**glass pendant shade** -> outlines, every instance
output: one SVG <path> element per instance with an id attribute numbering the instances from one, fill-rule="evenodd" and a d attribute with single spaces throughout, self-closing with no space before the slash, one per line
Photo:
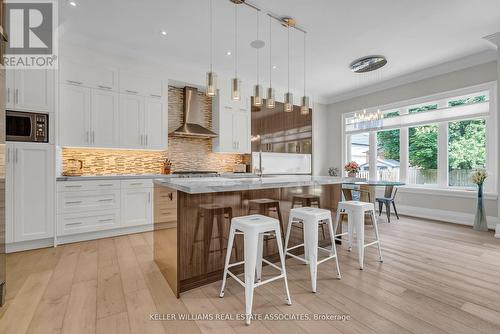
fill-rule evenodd
<path id="1" fill-rule="evenodd" d="M 267 94 L 266 105 L 268 109 L 273 109 L 275 106 L 275 91 L 273 88 L 269 87 L 267 90 Z"/>
<path id="2" fill-rule="evenodd" d="M 263 105 L 263 101 L 262 86 L 260 85 L 255 85 L 254 88 L 253 102 L 253 106 L 258 107 L 262 106 Z"/>
<path id="3" fill-rule="evenodd" d="M 284 102 L 284 111 L 287 112 L 292 112 L 293 110 L 293 94 L 289 92 L 287 93 L 285 93 Z"/>
<path id="4" fill-rule="evenodd" d="M 210 97 L 212 97 L 216 96 L 217 92 L 217 74 L 213 72 L 207 72 L 206 79 L 206 95 Z"/>
<path id="5" fill-rule="evenodd" d="M 301 99 L 301 108 L 300 108 L 302 116 L 303 115 L 308 115 L 309 113 L 309 97 L 307 96 L 303 96 Z"/>
<path id="6" fill-rule="evenodd" d="M 237 78 L 233 78 L 231 81 L 231 99 L 234 101 L 239 101 L 240 99 L 240 80 Z"/>

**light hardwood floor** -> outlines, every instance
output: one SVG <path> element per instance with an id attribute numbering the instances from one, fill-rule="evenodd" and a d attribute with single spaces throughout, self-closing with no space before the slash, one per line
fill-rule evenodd
<path id="1" fill-rule="evenodd" d="M 348 321 L 255 321 L 248 327 L 241 321 L 150 321 L 150 314 L 221 313 L 237 314 L 244 312 L 244 289 L 230 278 L 224 299 L 218 298 L 219 282 L 184 293 L 179 300 L 175 298 L 152 259 L 152 233 L 146 233 L 65 245 L 61 247 L 11 254 L 7 258 L 7 305 L 0 309 L 0 333 L 71 333 L 216 333 L 381 333 L 500 333 L 500 240 L 494 238 L 492 233 L 473 232 L 470 227 L 405 218 L 390 224 L 380 223 L 384 263 L 377 262 L 376 248 L 368 247 L 363 271 L 358 270 L 356 252 L 348 253 L 344 246 L 338 247 L 342 276 L 341 280 L 336 280 L 333 262 L 322 264 L 319 269 L 317 294 L 311 293 L 307 267 L 293 259 L 286 260 L 293 306 L 284 304 L 283 283 L 279 281 L 257 288 L 254 300 L 254 314 L 348 314 L 352 318 Z M 273 274 L 272 269 L 265 267 L 264 275 Z M 367 227 L 367 235 L 372 233 L 371 227 Z"/>

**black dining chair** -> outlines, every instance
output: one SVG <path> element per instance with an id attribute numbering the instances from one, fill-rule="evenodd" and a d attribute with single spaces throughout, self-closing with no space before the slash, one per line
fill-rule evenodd
<path id="1" fill-rule="evenodd" d="M 391 207 L 391 203 L 393 207 L 397 218 L 399 221 L 399 216 L 396 208 L 395 201 L 396 196 L 398 189 L 397 187 L 391 186 L 386 186 L 385 189 L 384 197 L 378 198 L 376 198 L 376 202 L 379 204 L 379 216 L 381 216 L 383 207 L 385 203 L 387 219 L 390 224 Z"/>

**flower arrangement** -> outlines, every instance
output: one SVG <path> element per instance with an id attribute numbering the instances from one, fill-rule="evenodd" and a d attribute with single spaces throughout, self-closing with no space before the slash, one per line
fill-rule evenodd
<path id="1" fill-rule="evenodd" d="M 360 171 L 360 169 L 359 164 L 354 161 L 350 161 L 352 162 L 348 162 L 344 167 L 344 169 L 348 174 L 349 176 L 353 176 Z"/>
<path id="2" fill-rule="evenodd" d="M 487 177 L 488 176 L 487 172 L 483 169 L 480 169 L 473 172 L 472 177 L 472 182 L 477 185 L 482 185 Z"/>

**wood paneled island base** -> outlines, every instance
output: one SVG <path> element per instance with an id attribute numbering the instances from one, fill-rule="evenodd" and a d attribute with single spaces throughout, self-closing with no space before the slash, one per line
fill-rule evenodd
<path id="1" fill-rule="evenodd" d="M 231 218 L 256 213 L 264 214 L 279 219 L 276 208 L 265 205 L 259 206 L 259 201 L 254 200 L 269 199 L 278 202 L 284 230 L 282 234 L 285 235 L 289 214 L 294 194 L 312 194 L 320 197 L 321 208 L 331 210 L 334 216 L 341 194 L 341 183 L 321 185 L 259 189 L 221 192 L 199 193 L 194 194 L 172 189 L 160 184 L 155 184 L 155 221 L 154 242 L 154 259 L 175 294 L 179 297 L 180 293 L 222 279 L 224 262 Z M 267 237 L 264 242 L 264 256 L 271 261 L 279 260 L 275 237 Z M 244 257 L 243 250 L 243 236 L 239 235 L 235 239 L 231 262 L 242 261 Z M 290 246 L 302 243 L 302 229 L 292 228 Z M 165 225 L 161 218 L 166 215 L 177 218 L 176 226 Z M 319 238 L 321 246 L 330 246 L 328 231 L 324 237 L 321 228 Z M 243 271 L 243 266 L 234 267 L 235 274 Z M 178 199 L 176 205 L 171 205 L 174 198 Z"/>

